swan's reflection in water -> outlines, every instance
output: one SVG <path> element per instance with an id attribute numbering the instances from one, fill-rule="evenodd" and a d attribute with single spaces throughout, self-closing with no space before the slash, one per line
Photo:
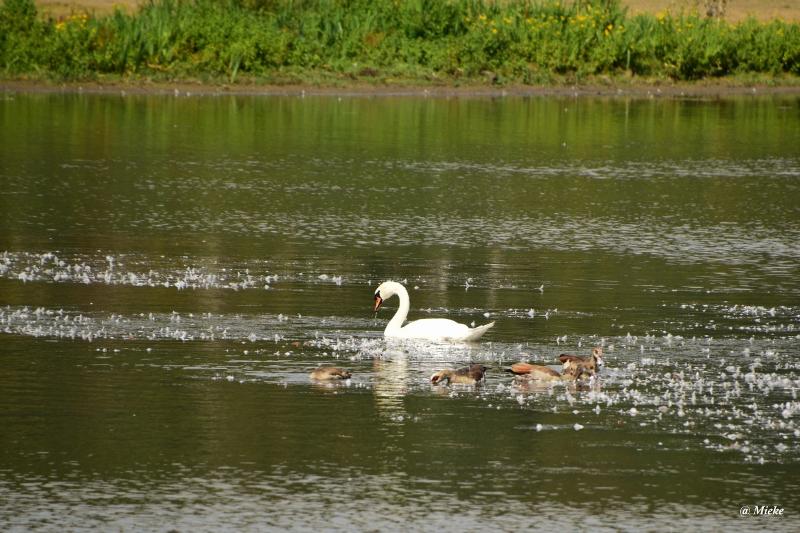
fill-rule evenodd
<path id="1" fill-rule="evenodd" d="M 385 353 L 386 358 L 373 360 L 374 383 L 373 390 L 377 413 L 383 418 L 398 425 L 409 416 L 405 407 L 405 397 L 409 389 L 410 382 L 408 357 L 403 351 L 393 350 Z"/>
<path id="2" fill-rule="evenodd" d="M 475 384 L 457 383 L 441 381 L 437 384 L 432 384 L 432 375 L 446 369 L 457 370 L 471 365 L 475 347 L 462 344 L 435 343 L 415 341 L 406 342 L 391 345 L 383 354 L 381 358 L 373 360 L 374 379 L 373 388 L 379 412 L 385 417 L 395 421 L 400 421 L 409 416 L 405 406 L 405 396 L 425 390 L 432 394 L 443 396 L 451 395 L 455 392 L 480 392 L 486 387 L 486 383 L 482 381 Z"/>

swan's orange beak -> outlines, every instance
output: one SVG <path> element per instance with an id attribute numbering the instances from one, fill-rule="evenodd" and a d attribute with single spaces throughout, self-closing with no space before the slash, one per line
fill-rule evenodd
<path id="1" fill-rule="evenodd" d="M 374 298 L 374 312 L 377 312 L 381 305 L 382 305 L 383 299 L 379 296 L 381 295 L 376 294 Z"/>

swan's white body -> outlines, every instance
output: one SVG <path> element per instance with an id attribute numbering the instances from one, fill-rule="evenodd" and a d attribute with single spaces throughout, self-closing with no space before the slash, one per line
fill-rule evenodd
<path id="1" fill-rule="evenodd" d="M 388 281 L 381 284 L 375 292 L 375 312 L 379 308 L 383 301 L 397 295 L 400 301 L 399 308 L 387 325 L 384 331 L 384 337 L 459 342 L 465 342 L 476 341 L 489 329 L 493 326 L 494 322 L 473 328 L 463 324 L 447 319 L 436 318 L 430 319 L 422 319 L 410 322 L 404 326 L 410 307 L 410 301 L 408 293 L 404 286 L 396 282 Z"/>

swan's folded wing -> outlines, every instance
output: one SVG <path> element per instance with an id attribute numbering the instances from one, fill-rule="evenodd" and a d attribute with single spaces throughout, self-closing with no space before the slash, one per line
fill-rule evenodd
<path id="1" fill-rule="evenodd" d="M 481 337 L 486 331 L 494 325 L 494 322 L 474 328 L 469 328 L 466 324 L 461 324 L 449 319 L 434 318 L 432 319 L 422 319 L 410 322 L 401 328 L 399 332 L 393 336 L 412 339 L 422 339 L 438 341 L 459 342 L 465 342 L 474 341 Z"/>
<path id="2" fill-rule="evenodd" d="M 469 329 L 468 334 L 462 338 L 458 339 L 462 341 L 469 342 L 477 340 L 491 328 L 495 324 L 492 322 L 487 324 L 473 328 Z"/>
<path id="3" fill-rule="evenodd" d="M 408 338 L 412 338 L 434 340 L 444 340 L 459 339 L 468 334 L 470 330 L 466 325 L 458 323 L 449 319 L 437 318 L 431 319 L 422 319 L 410 322 L 401 328 L 399 337 Z"/>

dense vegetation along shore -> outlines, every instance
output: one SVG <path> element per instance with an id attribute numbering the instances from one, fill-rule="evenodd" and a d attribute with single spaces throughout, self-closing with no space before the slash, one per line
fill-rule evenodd
<path id="1" fill-rule="evenodd" d="M 618 0 L 535 1 L 513 0 L 498 3 L 480 0 L 153 0 L 132 13 L 118 11 L 104 17 L 75 14 L 58 20 L 39 15 L 32 0 L 4 0 L 0 8 L 0 76 L 7 79 L 110 81 L 142 80 L 171 81 L 250 82 L 272 84 L 304 83 L 331 85 L 359 80 L 388 84 L 545 84 L 589 81 L 604 78 L 687 81 L 736 77 L 795 84 L 800 80 L 800 24 L 782 21 L 760 22 L 752 19 L 735 24 L 690 13 L 628 16 Z"/>

